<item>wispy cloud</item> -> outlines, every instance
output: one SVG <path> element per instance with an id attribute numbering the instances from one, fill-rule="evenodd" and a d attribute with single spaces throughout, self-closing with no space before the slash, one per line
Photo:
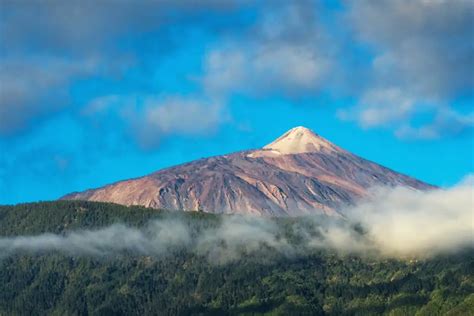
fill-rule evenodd
<path id="1" fill-rule="evenodd" d="M 70 255 L 105 256 L 120 254 L 162 256 L 167 255 L 178 249 L 185 249 L 199 255 L 207 257 L 211 263 L 220 264 L 239 259 L 243 254 L 257 254 L 263 257 L 268 249 L 284 256 L 301 256 L 315 250 L 328 249 L 344 253 L 390 257 L 428 257 L 443 253 L 453 253 L 465 247 L 474 247 L 473 207 L 474 185 L 472 178 L 450 189 L 423 192 L 400 188 L 380 188 L 374 191 L 370 198 L 345 211 L 346 216 L 344 220 L 324 217 L 310 218 L 288 222 L 284 225 L 279 221 L 270 218 L 231 216 L 224 217 L 218 224 L 209 228 L 197 228 L 188 222 L 173 218 L 153 221 L 141 229 L 128 227 L 123 225 L 114 225 L 98 230 L 71 232 L 65 235 L 44 234 L 35 236 L 0 237 L 0 249 L 3 257 L 18 253 L 42 254 L 52 252 L 59 252 Z"/>
<path id="2" fill-rule="evenodd" d="M 246 1 L 142 1 L 138 3 L 119 1 L 110 11 L 110 3 L 93 1 L 53 1 L 43 2 L 7 2 L 2 4 L 0 19 L 0 78 L 2 82 L 0 93 L 0 136 L 11 135 L 27 130 L 39 119 L 49 117 L 67 107 L 70 87 L 78 80 L 91 79 L 106 81 L 115 76 L 128 83 L 127 90 L 134 94 L 166 93 L 171 96 L 186 93 L 182 91 L 163 91 L 152 81 L 145 89 L 142 81 L 150 81 L 164 56 L 179 50 L 185 52 L 190 48 L 185 37 L 200 33 L 205 50 L 193 58 L 202 61 L 202 74 L 190 70 L 189 76 L 181 79 L 185 86 L 190 77 L 197 78 L 197 99 L 214 98 L 224 101 L 235 93 L 261 97 L 282 97 L 294 100 L 327 92 L 353 97 L 357 104 L 353 109 L 342 108 L 340 117 L 358 122 L 365 128 L 389 128 L 399 135 L 413 135 L 429 139 L 460 134 L 473 127 L 472 120 L 449 120 L 456 128 L 443 130 L 437 122 L 428 123 L 426 128 L 416 129 L 411 122 L 421 111 L 436 115 L 447 110 L 455 117 L 471 116 L 453 105 L 453 99 L 473 92 L 474 82 L 472 71 L 474 64 L 473 27 L 473 2 L 468 0 L 450 1 L 343 1 L 337 9 L 317 1 L 275 1 L 270 4 L 257 4 Z M 80 102 L 84 105 L 103 94 L 113 94 L 117 91 L 101 91 Z"/>
<path id="3" fill-rule="evenodd" d="M 163 96 L 151 95 L 108 95 L 99 97 L 93 100 L 83 109 L 82 114 L 92 121 L 99 120 L 104 115 L 110 117 L 111 113 L 129 128 L 129 134 L 142 149 L 153 149 L 159 146 L 162 139 L 173 135 L 184 136 L 207 135 L 214 133 L 228 118 L 224 104 L 215 99 L 195 97 L 187 97 L 167 95 Z"/>
<path id="4" fill-rule="evenodd" d="M 471 72 L 474 67 L 473 23 L 474 17 L 474 3 L 468 0 L 452 1 L 383 1 L 349 1 L 348 19 L 354 27 L 355 41 L 369 46 L 374 55 L 368 72 L 366 87 L 362 90 L 357 106 L 351 110 L 342 110 L 343 118 L 356 120 L 363 127 L 389 127 L 399 135 L 410 137 L 430 139 L 461 134 L 474 127 L 472 120 L 454 119 L 466 116 L 451 103 L 458 97 L 472 92 L 474 88 L 474 77 Z M 421 113 L 432 113 L 437 118 L 419 129 L 411 126 L 411 120 Z M 455 127 L 447 129 L 438 118 L 447 112 L 451 113 L 449 121 Z M 473 116 L 471 111 L 467 116 Z"/>
<path id="5" fill-rule="evenodd" d="M 160 255 L 168 251 L 171 247 L 188 245 L 190 241 L 190 236 L 187 228 L 182 223 L 175 221 L 153 221 L 146 228 L 141 230 L 132 228 L 119 224 L 110 226 L 106 228 L 94 231 L 85 231 L 73 232 L 65 236 L 50 234 L 45 234 L 38 236 L 27 236 L 8 238 L 2 238 L 0 241 L 0 248 L 5 251 L 3 255 L 7 255 L 19 250 L 36 253 L 52 251 L 57 251 L 72 255 L 81 255 L 104 256 L 116 254 L 125 251 L 130 251 L 135 254 L 154 255 Z"/>
<path id="6" fill-rule="evenodd" d="M 97 63 L 94 59 L 86 60 L 77 60 L 73 62 L 63 58 L 32 58 L 24 59 L 12 58 L 0 58 L 0 136 L 10 135 L 25 130 L 38 119 L 49 116 L 53 113 L 62 110 L 70 100 L 67 86 L 75 80 L 88 76 L 97 71 Z"/>
<path id="7" fill-rule="evenodd" d="M 400 187 L 392 189 L 379 189 L 375 191 L 373 197 L 348 210 L 349 217 L 354 221 L 359 221 L 367 231 L 367 236 L 382 254 L 390 256 L 406 255 L 423 256 L 429 256 L 439 253 L 448 253 L 457 251 L 462 246 L 474 246 L 474 210 L 473 206 L 474 188 L 474 182 L 472 177 L 468 177 L 460 185 L 445 190 L 441 189 L 423 192 Z"/>
<path id="8" fill-rule="evenodd" d="M 183 30 L 204 29 L 220 29 L 233 28 L 231 20 L 226 24 L 205 17 L 215 13 L 232 18 L 238 10 L 246 5 L 245 1 L 228 1 L 224 2 L 212 0 L 196 1 L 119 1 L 115 3 L 92 1 L 60 1 L 54 0 L 44 2 L 13 2 L 9 1 L 1 3 L 0 25 L 0 137 L 17 135 L 36 126 L 38 120 L 51 118 L 62 111 L 69 110 L 76 100 L 72 100 L 70 92 L 72 86 L 80 80 L 100 80 L 105 81 L 118 77 L 123 80 L 131 70 L 146 78 L 155 65 L 154 61 L 183 43 L 172 35 L 176 24 Z M 130 80 L 130 86 L 137 85 L 136 77 Z"/>
<path id="9" fill-rule="evenodd" d="M 205 89 L 208 93 L 227 94 L 241 92 L 253 95 L 283 95 L 297 97 L 303 94 L 318 94 L 323 87 L 327 86 L 335 60 L 335 46 L 323 24 L 319 22 L 318 5 L 310 1 L 299 1 L 266 8 L 250 31 L 242 36 L 231 39 L 223 42 L 221 46 L 208 52 L 204 61 L 205 71 L 202 80 Z"/>

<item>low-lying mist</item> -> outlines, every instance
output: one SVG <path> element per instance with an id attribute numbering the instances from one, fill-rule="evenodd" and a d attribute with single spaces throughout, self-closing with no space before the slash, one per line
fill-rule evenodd
<path id="1" fill-rule="evenodd" d="M 0 237 L 0 259 L 17 253 L 36 254 L 55 252 L 73 256 L 95 256 L 100 257 L 121 254 L 134 255 L 163 256 L 170 255 L 177 251 L 185 251 L 208 258 L 211 263 L 223 263 L 239 259 L 243 255 L 263 255 L 269 253 L 275 253 L 282 256 L 302 256 L 312 252 L 326 249 L 342 253 L 388 257 L 392 258 L 409 257 L 425 258 L 439 254 L 453 253 L 461 249 L 474 246 L 473 200 L 474 194 L 473 177 L 449 189 L 442 189 L 425 192 L 416 191 L 400 187 L 374 189 L 369 198 L 350 208 L 343 211 L 345 219 L 316 216 L 284 219 L 241 216 L 222 216 L 219 221 L 208 224 L 198 224 L 179 216 L 171 216 L 165 219 L 151 221 L 142 228 L 133 228 L 120 223 L 96 230 L 73 231 L 64 235 L 54 234 L 44 234 L 33 236 Z"/>

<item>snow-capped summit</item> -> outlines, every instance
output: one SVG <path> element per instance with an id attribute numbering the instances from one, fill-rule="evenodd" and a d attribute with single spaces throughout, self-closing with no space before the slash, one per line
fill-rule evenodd
<path id="1" fill-rule="evenodd" d="M 291 129 L 271 143 L 263 147 L 264 149 L 269 150 L 276 151 L 282 154 L 297 154 L 310 152 L 325 151 L 329 152 L 334 151 L 340 151 L 342 150 L 325 139 L 321 137 L 308 128 L 301 126 L 299 126 Z"/>

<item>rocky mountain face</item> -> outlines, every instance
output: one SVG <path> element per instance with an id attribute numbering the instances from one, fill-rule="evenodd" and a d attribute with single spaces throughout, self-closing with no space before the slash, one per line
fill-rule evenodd
<path id="1" fill-rule="evenodd" d="M 419 190 L 426 190 L 434 187 L 359 157 L 333 144 L 306 128 L 297 127 L 290 130 L 273 142 L 261 149 L 240 152 L 193 161 L 185 164 L 161 170 L 144 177 L 122 181 L 104 187 L 66 195 L 63 199 L 101 201 L 111 202 L 127 205 L 137 205 L 174 210 L 201 211 L 216 213 L 239 213 L 269 216 L 295 216 L 309 214 L 323 214 L 338 216 L 345 205 L 354 203 L 358 199 L 367 195 L 369 188 L 376 186 L 404 186 Z"/>

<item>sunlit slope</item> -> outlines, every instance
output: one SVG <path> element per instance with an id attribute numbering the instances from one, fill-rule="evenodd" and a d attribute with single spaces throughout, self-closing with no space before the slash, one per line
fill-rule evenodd
<path id="1" fill-rule="evenodd" d="M 292 216 L 312 214 L 340 215 L 341 209 L 367 194 L 369 188 L 376 186 L 402 186 L 422 190 L 432 188 L 432 186 L 354 155 L 331 143 L 303 126 L 289 131 L 275 141 L 261 149 L 202 159 L 156 172 L 140 178 L 122 181 L 100 188 L 66 195 L 63 199 L 111 202 L 127 205 L 136 205 L 173 210 L 198 211 L 217 213 L 236 213 L 272 216 Z"/>

